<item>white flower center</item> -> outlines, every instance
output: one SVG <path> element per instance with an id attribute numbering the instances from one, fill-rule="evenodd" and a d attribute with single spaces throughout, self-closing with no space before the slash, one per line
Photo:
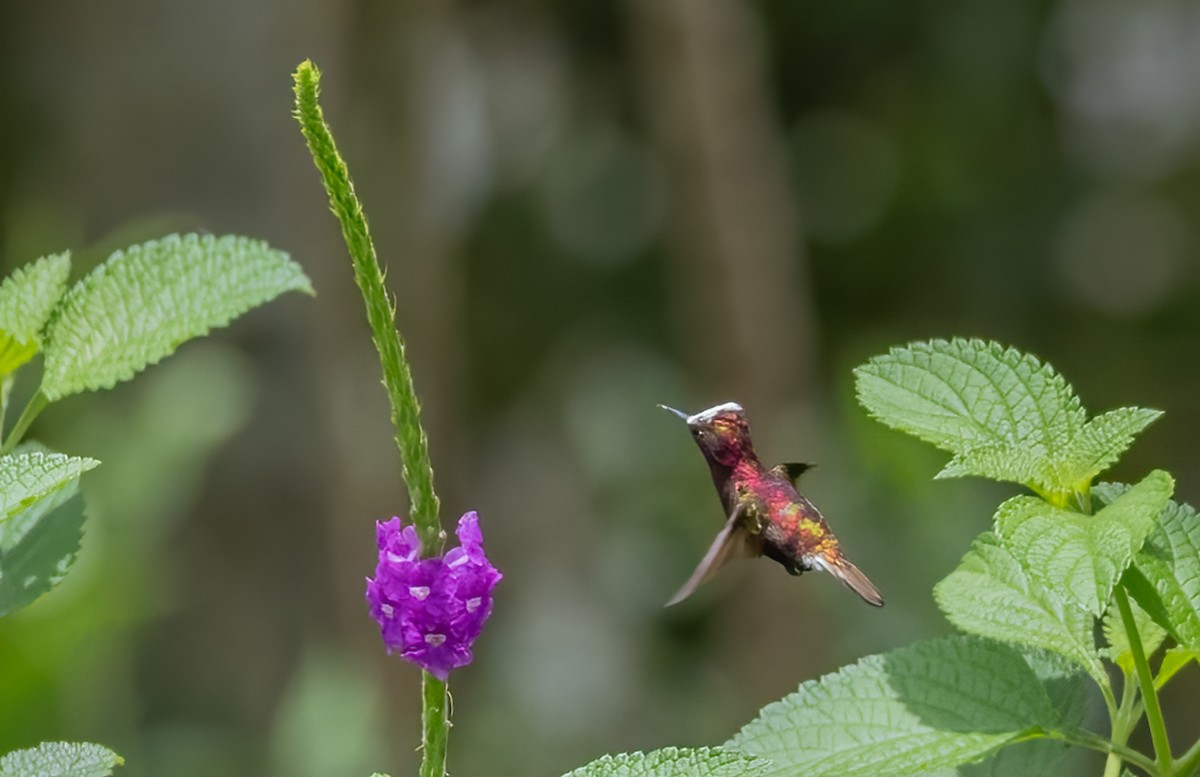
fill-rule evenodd
<path id="1" fill-rule="evenodd" d="M 426 643 L 433 647 L 437 647 L 443 644 L 446 640 L 446 636 L 442 634 L 432 633 L 425 635 L 424 639 Z"/>
<path id="2" fill-rule="evenodd" d="M 394 608 L 391 604 L 382 603 L 380 606 L 380 610 L 386 618 L 390 619 L 394 617 Z"/>
<path id="3" fill-rule="evenodd" d="M 481 597 L 475 597 L 466 601 L 465 606 L 468 613 L 472 613 L 479 608 L 482 602 Z"/>
<path id="4" fill-rule="evenodd" d="M 427 586 L 413 586 L 409 588 L 410 594 L 419 601 L 425 600 L 428 596 L 430 592 L 430 588 Z"/>

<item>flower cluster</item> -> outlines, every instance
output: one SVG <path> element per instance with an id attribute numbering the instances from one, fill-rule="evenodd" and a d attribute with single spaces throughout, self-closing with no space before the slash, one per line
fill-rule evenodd
<path id="1" fill-rule="evenodd" d="M 456 532 L 460 545 L 439 557 L 420 559 L 421 543 L 414 526 L 403 526 L 399 518 L 377 522 L 378 563 L 374 579 L 367 578 L 366 596 L 372 617 L 378 622 L 389 654 L 398 651 L 402 657 L 445 681 L 451 670 L 469 664 L 472 659 L 471 647 L 492 610 L 492 590 L 503 575 L 485 558 L 477 513 L 470 511 L 461 516 Z"/>

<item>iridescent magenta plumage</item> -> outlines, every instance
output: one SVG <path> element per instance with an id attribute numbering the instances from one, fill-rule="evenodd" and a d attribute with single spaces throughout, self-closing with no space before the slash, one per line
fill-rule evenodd
<path id="1" fill-rule="evenodd" d="M 471 647 L 492 610 L 492 590 L 503 576 L 487 559 L 483 549 L 477 514 L 471 510 L 460 518 L 456 532 L 460 544 L 440 557 L 420 558 L 421 543 L 414 526 L 403 526 L 399 518 L 377 523 L 378 563 L 374 579 L 367 578 L 366 596 L 372 617 L 379 623 L 383 639 L 389 653 L 399 652 L 402 657 L 445 681 L 451 670 L 469 664 L 472 659 Z"/>

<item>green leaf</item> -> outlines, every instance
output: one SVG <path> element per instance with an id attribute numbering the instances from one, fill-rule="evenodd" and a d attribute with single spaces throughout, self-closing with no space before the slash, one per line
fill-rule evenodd
<path id="1" fill-rule="evenodd" d="M 692 749 L 672 748 L 659 749 L 649 753 L 635 753 L 605 756 L 570 772 L 563 777 L 758 777 L 768 774 L 769 762 L 729 749 L 707 747 Z"/>
<path id="2" fill-rule="evenodd" d="M 997 513 L 996 531 L 1011 552 L 1041 587 L 1061 592 L 1065 601 L 1098 616 L 1107 608 L 1114 587 L 1155 524 L 1155 519 L 1168 502 L 1174 486 L 1173 478 L 1157 469 L 1119 498 L 1093 516 L 1058 509 L 1036 497 L 1018 497 L 1005 502 Z"/>
<path id="3" fill-rule="evenodd" d="M 44 257 L 17 270 L 0 284 L 0 376 L 11 373 L 37 353 L 41 342 L 41 332 L 64 291 L 70 269 L 69 253 Z"/>
<path id="4" fill-rule="evenodd" d="M 43 257 L 15 271 L 0 284 L 0 329 L 19 340 L 38 340 L 45 325 L 65 289 L 70 269 L 69 252 Z"/>
<path id="5" fill-rule="evenodd" d="M 33 340 L 21 341 L 0 330 L 0 378 L 6 378 L 36 355 L 38 351 L 38 344 Z"/>
<path id="6" fill-rule="evenodd" d="M 1121 580 L 1121 585 L 1127 592 L 1132 600 L 1142 608 L 1155 624 L 1166 631 L 1168 635 L 1178 643 L 1182 642 L 1176 632 L 1170 614 L 1153 584 L 1149 581 L 1138 567 L 1136 556 L 1135 563 L 1127 569 Z"/>
<path id="7" fill-rule="evenodd" d="M 112 774 L 113 768 L 124 764 L 122 758 L 106 748 L 95 744 L 83 743 L 51 742 L 40 744 L 34 748 L 12 752 L 0 758 L 0 777 L 107 777 Z"/>
<path id="8" fill-rule="evenodd" d="M 1063 773 L 1060 763 L 1071 747 L 1059 742 L 1040 740 L 1034 740 L 1017 743 L 1003 748 L 982 763 L 963 767 L 958 771 L 962 777 L 1012 777 L 1017 774 L 1023 777 L 1060 777 Z"/>
<path id="9" fill-rule="evenodd" d="M 977 475 L 997 480 L 1026 484 L 1037 484 L 1041 486 L 1051 456 L 1041 444 L 1028 446 L 1020 443 L 1000 443 L 982 446 L 957 454 L 935 475 L 936 479 Z"/>
<path id="10" fill-rule="evenodd" d="M 859 401 L 880 421 L 958 455 L 980 447 L 1023 446 L 1045 453 L 1072 436 L 1085 423 L 1082 407 L 1065 380 L 1048 365 L 1043 364 L 1034 357 L 996 343 L 956 338 L 950 341 L 935 340 L 892 349 L 855 370 Z"/>
<path id="11" fill-rule="evenodd" d="M 1035 582 L 1029 572 L 997 536 L 991 532 L 980 535 L 954 571 L 935 586 L 934 594 L 937 604 L 956 627 L 968 633 L 1047 650 L 1063 656 L 1102 682 L 1107 682 L 1104 669 L 1097 657 L 1092 631 L 1093 618 L 1083 610 L 1066 604 L 1055 591 Z M 999 508 L 1002 514 L 1006 509 L 1006 503 Z"/>
<path id="12" fill-rule="evenodd" d="M 1176 646 L 1167 650 L 1160 665 L 1158 673 L 1154 679 L 1154 685 L 1156 689 L 1160 689 L 1169 682 L 1174 675 L 1194 660 L 1200 661 L 1200 652 Z"/>
<path id="13" fill-rule="evenodd" d="M 1146 541 L 1134 559 L 1134 566 L 1122 581 L 1140 606 L 1183 647 L 1200 653 L 1200 514 L 1189 505 L 1168 501 Z M 1126 487 L 1119 484 L 1099 484 L 1093 492 L 1101 501 L 1114 503 L 1126 493 Z"/>
<path id="14" fill-rule="evenodd" d="M 84 500 L 77 492 L 77 483 L 72 482 L 12 516 L 10 520 L 0 524 L 0 617 L 29 604 L 61 582 L 73 562 L 80 546 L 84 516 Z"/>
<path id="15" fill-rule="evenodd" d="M 740 750 L 769 759 L 774 764 L 765 774 L 818 776 L 901 775 L 961 765 L 979 760 L 1011 741 L 1057 725 L 1059 718 L 1040 680 L 1020 653 L 1000 643 L 962 635 L 912 644 L 889 653 L 868 657 L 835 673 L 801 685 L 798 691 L 764 708 L 758 718 L 742 729 L 728 744 Z"/>
<path id="16" fill-rule="evenodd" d="M 40 450 L 24 451 L 0 457 L 0 526 L 15 513 L 78 479 L 81 475 L 99 464 L 96 460 Z"/>
<path id="17" fill-rule="evenodd" d="M 1026 654 L 1025 659 L 1044 686 L 1064 729 L 1082 728 L 1090 721 L 1095 698 L 1093 692 L 1094 687 L 1076 667 L 1055 654 L 1039 650 Z M 1073 763 L 1063 760 L 1072 752 L 1079 753 L 1062 742 L 1042 739 L 1020 742 L 1005 747 L 983 763 L 962 767 L 959 771 L 962 777 L 1058 777 L 1065 774 L 1076 774 L 1080 770 L 1069 768 Z"/>
<path id="18" fill-rule="evenodd" d="M 1159 411 L 1123 407 L 1086 421 L 1084 410 L 1068 384 L 1058 373 L 1032 356 L 982 340 L 953 339 L 914 343 L 874 358 L 855 370 L 859 401 L 881 422 L 931 443 L 954 454 L 937 477 L 980 476 L 1028 485 L 1062 508 L 1074 494 L 1085 494 L 1090 480 L 1118 459 L 1139 432 L 1161 415 Z"/>
<path id="19" fill-rule="evenodd" d="M 1107 412 L 1093 418 L 1087 422 L 1065 451 L 1054 478 L 1062 484 L 1074 484 L 1076 488 L 1083 489 L 1099 474 L 1112 465 L 1131 444 L 1135 436 L 1160 417 L 1162 411 L 1131 407 L 1127 407 Z"/>
<path id="20" fill-rule="evenodd" d="M 233 318 L 291 289 L 313 294 L 310 282 L 301 269 L 282 252 L 270 248 L 263 242 L 235 236 L 192 235 L 174 235 L 117 252 L 69 290 L 47 331 L 45 371 L 41 390 L 50 401 L 86 390 L 108 388 L 172 353 L 180 344 L 230 322 Z"/>

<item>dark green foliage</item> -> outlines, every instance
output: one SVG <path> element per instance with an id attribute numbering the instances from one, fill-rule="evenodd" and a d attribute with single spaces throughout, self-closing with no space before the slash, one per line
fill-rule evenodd
<path id="1" fill-rule="evenodd" d="M 24 607 L 57 585 L 67 574 L 80 547 L 86 510 L 78 479 L 100 462 L 49 451 L 34 443 L 17 446 L 34 419 L 50 402 L 80 391 L 108 388 L 166 357 L 182 344 L 291 289 L 313 294 L 309 279 L 286 255 L 261 242 L 235 236 L 175 235 L 119 251 L 68 290 L 69 254 L 46 257 L 18 270 L 0 285 L 0 423 L 18 370 L 40 351 L 46 355 L 40 388 L 2 439 L 0 450 L 0 617 Z M 104 777 L 123 761 L 97 744 L 46 743 L 0 757 L 0 777 Z"/>

